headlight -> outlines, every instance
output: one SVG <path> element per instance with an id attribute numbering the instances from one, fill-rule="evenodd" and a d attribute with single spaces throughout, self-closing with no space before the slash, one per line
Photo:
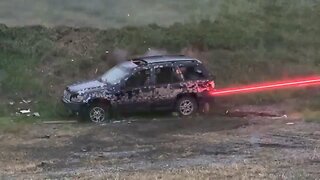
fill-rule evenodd
<path id="1" fill-rule="evenodd" d="M 74 102 L 79 102 L 83 101 L 84 97 L 78 94 L 74 94 L 76 95 L 72 95 L 70 100 Z"/>

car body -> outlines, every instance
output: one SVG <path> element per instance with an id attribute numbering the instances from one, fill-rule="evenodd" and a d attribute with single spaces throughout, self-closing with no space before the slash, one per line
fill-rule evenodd
<path id="1" fill-rule="evenodd" d="M 68 86 L 65 90 L 62 99 L 63 103 L 71 110 L 79 113 L 94 122 L 101 122 L 109 120 L 111 112 L 117 110 L 117 112 L 131 112 L 157 110 L 177 110 L 182 116 L 188 116 L 193 114 L 200 109 L 207 106 L 213 99 L 209 92 L 214 89 L 214 82 L 210 74 L 199 60 L 181 55 L 171 56 L 155 56 L 136 58 L 126 61 L 117 65 L 112 68 L 99 78 L 94 80 L 78 83 Z M 181 112 L 184 107 L 185 111 Z"/>

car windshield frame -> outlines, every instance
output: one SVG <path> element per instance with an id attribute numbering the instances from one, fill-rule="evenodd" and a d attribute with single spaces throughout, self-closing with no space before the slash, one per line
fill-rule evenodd
<path id="1" fill-rule="evenodd" d="M 100 81 L 101 81 L 107 84 L 111 84 L 113 85 L 117 84 L 121 82 L 121 80 L 125 79 L 127 77 L 132 73 L 133 69 L 126 67 L 124 67 L 120 65 L 116 65 L 110 69 L 100 77 Z"/>

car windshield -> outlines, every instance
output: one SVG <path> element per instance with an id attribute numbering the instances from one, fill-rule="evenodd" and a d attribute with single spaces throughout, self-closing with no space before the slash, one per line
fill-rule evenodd
<path id="1" fill-rule="evenodd" d="M 115 84 L 120 82 L 120 80 L 124 79 L 130 73 L 130 69 L 124 67 L 118 66 L 116 66 L 112 68 L 103 75 L 101 77 L 101 81 L 110 84 Z"/>

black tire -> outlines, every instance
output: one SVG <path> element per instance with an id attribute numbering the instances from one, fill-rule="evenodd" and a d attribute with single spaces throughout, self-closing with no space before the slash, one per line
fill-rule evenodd
<path id="1" fill-rule="evenodd" d="M 108 106 L 100 103 L 95 103 L 91 105 L 86 109 L 85 109 L 82 116 L 88 121 L 95 123 L 106 123 L 110 122 L 110 112 Z"/>
<path id="2" fill-rule="evenodd" d="M 179 98 L 176 103 L 176 110 L 180 115 L 184 117 L 189 116 L 191 116 L 198 112 L 198 104 L 195 98 L 190 96 L 186 96 Z"/>

